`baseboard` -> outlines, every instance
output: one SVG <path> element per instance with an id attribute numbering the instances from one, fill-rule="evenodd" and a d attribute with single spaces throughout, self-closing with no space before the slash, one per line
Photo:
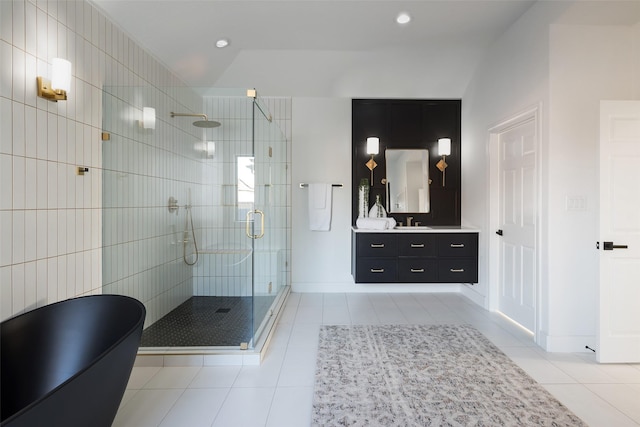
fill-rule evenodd
<path id="1" fill-rule="evenodd" d="M 485 309 L 488 309 L 487 304 L 487 297 L 477 292 L 471 285 L 466 284 L 461 286 L 460 285 L 460 290 L 461 294 L 479 306 Z"/>
<path id="2" fill-rule="evenodd" d="M 332 283 L 320 282 L 322 283 L 292 283 L 292 292 L 301 293 L 429 293 L 460 292 L 462 285 L 456 283 L 452 284 L 432 283 L 397 283 L 369 284 L 348 282 Z"/>
<path id="3" fill-rule="evenodd" d="M 549 335 L 544 332 L 540 332 L 539 339 L 539 345 L 548 352 L 570 353 L 577 352 L 592 352 L 585 347 L 595 348 L 596 340 L 596 336 L 565 336 Z"/>

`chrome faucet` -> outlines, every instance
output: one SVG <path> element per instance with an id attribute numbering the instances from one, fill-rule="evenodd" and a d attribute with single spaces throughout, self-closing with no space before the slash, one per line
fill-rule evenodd
<path id="1" fill-rule="evenodd" d="M 411 216 L 407 216 L 407 225 L 409 228 L 412 224 L 411 223 L 413 219 L 413 217 Z"/>

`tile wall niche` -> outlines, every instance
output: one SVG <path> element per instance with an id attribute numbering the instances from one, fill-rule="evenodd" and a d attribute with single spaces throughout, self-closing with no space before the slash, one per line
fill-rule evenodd
<path id="1" fill-rule="evenodd" d="M 191 272 L 183 263 L 174 241 L 179 217 L 169 215 L 166 209 L 167 198 L 174 193 L 181 203 L 188 188 L 197 187 L 201 180 L 198 154 L 177 143 L 193 135 L 189 124 L 171 119 L 168 112 L 178 110 L 197 111 L 203 101 L 111 22 L 93 5 L 84 1 L 19 1 L 0 1 L 0 180 L 0 318 L 4 319 L 39 306 L 72 297 L 102 292 L 103 278 L 112 291 L 137 297 L 147 304 L 149 322 L 158 317 L 192 292 Z M 72 61 L 72 84 L 68 100 L 55 103 L 36 97 L 36 76 L 48 76 L 51 60 L 56 56 Z M 155 131 L 140 129 L 137 125 L 144 106 L 155 107 L 158 119 Z M 103 114 L 114 137 L 108 142 L 102 143 Z M 77 165 L 90 168 L 84 176 L 75 175 Z M 104 155 L 112 166 L 103 170 Z M 111 144 L 103 153 L 103 144 Z"/>

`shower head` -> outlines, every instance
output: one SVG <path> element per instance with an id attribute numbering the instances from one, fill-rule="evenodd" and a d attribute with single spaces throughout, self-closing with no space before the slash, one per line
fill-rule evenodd
<path id="1" fill-rule="evenodd" d="M 221 123 L 212 120 L 208 120 L 207 114 L 199 114 L 181 113 L 177 113 L 171 112 L 170 114 L 172 118 L 178 116 L 197 117 L 201 117 L 205 120 L 200 120 L 193 122 L 194 126 L 202 128 L 213 128 L 217 127 L 221 125 Z"/>

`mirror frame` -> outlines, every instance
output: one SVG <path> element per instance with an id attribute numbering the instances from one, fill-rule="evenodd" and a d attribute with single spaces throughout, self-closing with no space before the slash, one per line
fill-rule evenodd
<path id="1" fill-rule="evenodd" d="M 430 188 L 429 167 L 429 150 L 425 148 L 386 148 L 385 153 L 386 175 L 385 181 L 386 205 L 387 212 L 391 214 L 426 213 L 430 213 Z M 397 198 L 392 197 L 391 188 L 394 182 L 398 185 L 397 182 L 404 183 L 405 205 L 404 209 L 399 210 L 393 209 L 393 205 L 398 205 Z M 412 171 L 412 177 L 417 175 L 417 179 L 413 178 L 408 180 L 410 174 L 408 170 L 410 163 L 419 163 Z M 410 197 L 409 194 L 413 194 L 416 197 Z"/>

